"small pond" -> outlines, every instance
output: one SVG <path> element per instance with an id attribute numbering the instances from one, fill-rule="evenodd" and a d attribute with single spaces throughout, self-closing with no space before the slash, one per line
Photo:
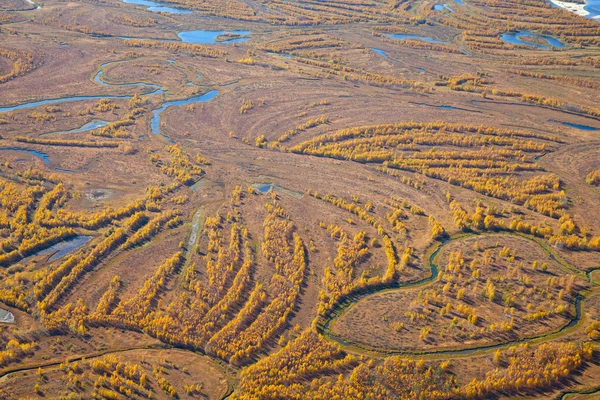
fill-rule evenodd
<path id="1" fill-rule="evenodd" d="M 184 8 L 170 7 L 162 3 L 146 0 L 121 0 L 125 3 L 146 6 L 148 11 L 157 12 L 161 12 L 175 14 L 192 14 L 192 11 Z"/>
<path id="2" fill-rule="evenodd" d="M 241 30 L 222 31 L 200 30 L 189 31 L 179 32 L 178 35 L 182 42 L 194 44 L 209 44 L 228 43 L 232 43 L 248 41 L 249 38 L 243 36 L 249 35 L 251 31 Z M 219 41 L 217 38 L 223 35 L 236 35 L 231 37 L 231 39 Z"/>
<path id="3" fill-rule="evenodd" d="M 548 35 L 544 35 L 535 33 L 530 31 L 520 31 L 516 32 L 511 32 L 505 33 L 501 35 L 501 39 L 506 42 L 517 45 L 524 45 L 535 48 L 543 50 L 548 50 L 552 47 L 557 48 L 564 48 L 565 46 L 560 40 Z M 548 44 L 542 44 L 528 40 L 528 38 L 538 38 L 543 42 Z"/>
<path id="4" fill-rule="evenodd" d="M 49 158 L 48 154 L 29 149 L 20 148 L 12 147 L 1 147 L 0 151 L 9 151 L 22 152 L 30 154 L 42 160 L 45 164 L 49 164 Z"/>
<path id="5" fill-rule="evenodd" d="M 409 40 L 413 39 L 427 41 L 425 42 L 434 43 L 447 44 L 450 42 L 445 42 L 440 40 L 434 39 L 430 37 L 417 35 L 409 34 L 389 34 L 389 37 L 394 39 L 405 40 Z"/>

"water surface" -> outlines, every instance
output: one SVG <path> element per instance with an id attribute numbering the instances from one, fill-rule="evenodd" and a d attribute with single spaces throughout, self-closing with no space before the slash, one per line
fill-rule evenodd
<path id="1" fill-rule="evenodd" d="M 175 144 L 168 136 L 161 134 L 160 129 L 161 113 L 169 107 L 174 106 L 181 106 L 201 102 L 206 102 L 214 98 L 219 92 L 216 90 L 212 90 L 204 94 L 197 96 L 182 100 L 171 101 L 163 103 L 161 107 L 156 109 L 152 111 L 153 115 L 151 122 L 151 129 L 152 133 L 162 136 L 170 142 L 168 143 Z"/>
<path id="2" fill-rule="evenodd" d="M 192 14 L 191 10 L 183 8 L 179 8 L 166 6 L 162 3 L 146 0 L 121 0 L 125 3 L 139 5 L 148 7 L 147 10 L 154 12 L 162 12 L 176 14 Z"/>
<path id="3" fill-rule="evenodd" d="M 562 121 L 553 120 L 549 120 L 549 122 L 553 122 L 558 123 L 577 129 L 587 131 L 594 131 L 599 129 L 591 126 L 590 126 Z"/>
<path id="4" fill-rule="evenodd" d="M 13 323 L 15 322 L 14 315 L 10 312 L 4 309 L 0 308 L 0 322 L 3 323 Z"/>
<path id="5" fill-rule="evenodd" d="M 383 50 L 376 48 L 372 48 L 370 49 L 383 57 L 383 58 L 387 59 L 389 58 L 386 52 Z"/>
<path id="6" fill-rule="evenodd" d="M 565 46 L 561 41 L 551 36 L 547 35 L 538 34 L 530 31 L 520 31 L 516 32 L 511 32 L 505 33 L 501 35 L 501 39 L 506 42 L 517 45 L 524 45 L 535 48 L 543 50 L 548 50 L 552 47 L 559 48 L 564 48 Z M 528 41 L 526 37 L 531 37 L 540 38 L 544 40 L 549 45 L 545 45 Z"/>
<path id="7" fill-rule="evenodd" d="M 250 34 L 250 31 L 242 30 L 216 31 L 206 30 L 195 30 L 191 31 L 178 32 L 178 36 L 182 42 L 194 44 L 209 44 L 228 43 L 232 43 L 248 41 L 249 37 L 236 37 L 228 40 L 220 41 L 216 41 L 218 36 L 226 34 L 234 34 L 244 36 Z"/>
<path id="8" fill-rule="evenodd" d="M 432 37 L 409 34 L 389 34 L 389 37 L 394 38 L 392 39 L 407 40 L 414 39 L 418 40 L 422 40 L 431 43 L 449 44 L 449 42 L 447 42 L 431 38 Z"/>
<path id="9" fill-rule="evenodd" d="M 298 192 L 283 188 L 271 183 L 258 183 L 250 185 L 262 194 L 267 194 L 270 190 L 278 191 L 299 199 L 303 198 L 303 194 Z"/>
<path id="10" fill-rule="evenodd" d="M 448 11 L 452 13 L 454 10 L 448 6 L 449 5 L 445 3 L 443 4 L 437 4 L 433 6 L 434 10 L 443 12 L 447 10 Z"/>
<path id="11" fill-rule="evenodd" d="M 49 158 L 48 154 L 29 149 L 12 147 L 1 147 L 0 151 L 9 151 L 22 152 L 30 154 L 35 156 L 42 160 L 45 164 L 49 164 Z"/>
<path id="12" fill-rule="evenodd" d="M 586 4 L 584 5 L 583 9 L 585 13 L 584 17 L 590 19 L 600 22 L 600 0 L 586 0 Z M 549 3 L 553 6 L 560 8 L 563 8 L 555 3 L 549 0 Z M 573 4 L 573 8 L 578 8 L 578 5 Z M 563 9 L 573 12 L 577 13 L 567 8 Z"/>
<path id="13" fill-rule="evenodd" d="M 91 236 L 80 235 L 70 239 L 58 243 L 46 249 L 34 254 L 34 256 L 38 256 L 43 255 L 52 254 L 47 261 L 50 262 L 56 261 L 80 248 L 93 238 Z"/>

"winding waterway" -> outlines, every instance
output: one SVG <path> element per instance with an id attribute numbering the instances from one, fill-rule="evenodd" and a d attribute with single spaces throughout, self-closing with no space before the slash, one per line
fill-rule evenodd
<path id="1" fill-rule="evenodd" d="M 166 110 L 168 107 L 175 106 L 181 106 L 196 103 L 202 102 L 206 102 L 214 98 L 219 92 L 216 90 L 212 90 L 204 94 L 186 99 L 166 102 L 162 104 L 162 106 L 152 111 L 153 115 L 150 124 L 152 133 L 159 135 L 165 138 L 169 143 L 174 144 L 170 137 L 161 133 L 160 125 L 162 112 Z"/>

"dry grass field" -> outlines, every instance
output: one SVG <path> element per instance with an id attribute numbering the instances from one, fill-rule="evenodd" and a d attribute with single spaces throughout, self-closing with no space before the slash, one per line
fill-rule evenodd
<path id="1" fill-rule="evenodd" d="M 1 399 L 171 399 L 469 399 L 492 398 L 586 399 L 600 396 L 600 138 L 600 23 L 539 0 L 453 0 L 445 4 L 427 0 L 174 0 L 166 3 L 111 0 L 7 0 L 0 3 L 0 389 Z"/>

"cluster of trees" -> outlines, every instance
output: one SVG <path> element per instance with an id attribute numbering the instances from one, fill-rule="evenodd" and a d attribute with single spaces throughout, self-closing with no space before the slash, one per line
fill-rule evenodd
<path id="1" fill-rule="evenodd" d="M 12 50 L 0 48 L 0 57 L 5 57 L 12 61 L 11 69 L 2 75 L 0 75 L 0 83 L 3 83 L 15 78 L 23 75 L 38 67 L 40 62 L 37 62 L 33 53 L 26 50 Z"/>
<path id="2" fill-rule="evenodd" d="M 0 366 L 4 366 L 10 363 L 16 362 L 28 356 L 33 355 L 37 345 L 35 342 L 25 343 L 21 343 L 17 340 L 13 339 L 7 342 L 3 345 L 3 349 L 0 353 Z"/>
<path id="3" fill-rule="evenodd" d="M 90 132 L 93 136 L 98 136 L 112 138 L 130 138 L 131 134 L 123 128 L 127 126 L 133 125 L 136 121 L 135 117 L 141 114 L 145 111 L 143 107 L 135 107 L 121 119 L 110 123 L 103 127 L 95 129 Z M 133 104 L 139 104 L 145 101 L 136 93 L 129 102 Z"/>
<path id="4" fill-rule="evenodd" d="M 140 227 L 141 215 L 137 213 L 133 215 L 129 225 L 137 227 L 138 228 L 127 240 L 121 247 L 124 249 L 129 249 L 145 242 L 160 232 L 163 227 L 170 228 L 179 224 L 183 222 L 176 211 L 170 210 L 158 214 L 153 218 L 148 221 L 148 223 Z"/>
<path id="5" fill-rule="evenodd" d="M 131 298 L 120 302 L 111 314 L 111 317 L 116 318 L 123 321 L 126 326 L 130 324 L 143 328 L 148 324 L 148 318 L 152 316 L 150 312 L 154 307 L 155 300 L 165 286 L 168 280 L 184 260 L 183 252 L 179 251 L 172 256 L 166 259 L 163 263 L 159 265 L 154 275 L 144 282 L 143 287 Z"/>
<path id="6" fill-rule="evenodd" d="M 600 170 L 591 170 L 586 177 L 586 182 L 590 185 L 595 186 L 599 186 L 600 184 Z"/>
<path id="7" fill-rule="evenodd" d="M 175 42 L 133 39 L 126 39 L 124 42 L 126 46 L 138 48 L 162 48 L 174 53 L 185 53 L 198 56 L 213 58 L 223 57 L 229 53 L 219 48 L 194 44 Z"/>
<path id="8" fill-rule="evenodd" d="M 525 103 L 527 103 L 542 107 L 575 113 L 595 117 L 600 117 L 600 109 L 587 107 L 574 104 L 569 104 L 555 98 L 551 98 L 539 95 L 512 91 L 487 87 L 470 83 L 457 85 L 448 85 L 451 90 L 475 93 L 481 93 L 484 97 L 488 94 L 504 97 L 515 98 Z"/>
<path id="9" fill-rule="evenodd" d="M 294 136 L 311 128 L 316 127 L 320 125 L 326 124 L 329 122 L 329 118 L 324 115 L 316 118 L 310 119 L 294 128 L 286 132 L 280 136 L 277 140 L 277 142 L 283 142 L 287 141 Z"/>
<path id="10" fill-rule="evenodd" d="M 564 215 L 565 195 L 560 189 L 560 180 L 555 174 L 539 174 L 524 180 L 516 175 L 521 171 L 538 171 L 542 169 L 528 153 L 538 154 L 546 149 L 546 144 L 537 140 L 562 142 L 551 135 L 479 126 L 472 126 L 439 122 L 431 123 L 408 122 L 399 124 L 370 126 L 345 129 L 304 141 L 287 149 L 292 152 L 371 163 L 383 163 L 386 170 L 397 169 L 415 172 L 487 195 L 521 204 L 537 212 L 554 217 Z M 478 149 L 458 151 L 427 148 L 430 146 L 445 146 L 473 148 Z"/>
<path id="11" fill-rule="evenodd" d="M 538 321 L 543 320 L 542 324 L 554 326 L 564 320 L 560 317 L 568 315 L 569 304 L 572 299 L 574 275 L 555 276 L 545 281 L 547 266 L 538 270 L 539 261 L 533 260 L 530 267 L 523 258 L 518 256 L 518 251 L 505 246 L 500 249 L 498 255 L 494 256 L 489 245 L 476 242 L 473 250 L 461 249 L 451 252 L 448 257 L 448 261 L 438 280 L 428 288 L 421 290 L 411 305 L 411 311 L 406 313 L 402 322 L 407 332 L 425 328 L 439 333 L 439 338 L 429 336 L 427 343 L 434 343 L 441 339 L 450 338 L 458 342 L 465 340 L 481 340 L 492 335 L 495 341 L 501 335 L 512 333 L 523 334 L 532 330 L 531 325 Z"/>
<path id="12" fill-rule="evenodd" d="M 384 39 L 384 41 L 397 45 L 414 49 L 431 50 L 429 51 L 443 52 L 453 54 L 463 54 L 463 51 L 458 48 L 457 46 L 444 44 L 432 43 L 425 41 L 421 40 L 399 39 L 390 38 L 389 36 L 380 34 L 379 32 L 375 31 L 373 35 Z"/>
<path id="13" fill-rule="evenodd" d="M 124 242 L 127 236 L 124 228 L 117 228 L 101 242 L 93 248 L 87 256 L 81 254 L 71 256 L 63 263 L 36 285 L 34 292 L 37 298 L 44 298 L 38 302 L 38 307 L 45 321 L 51 326 L 57 321 L 52 321 L 52 317 L 47 315 L 51 308 L 63 297 L 66 292 L 70 290 L 77 280 L 106 258 L 108 254 Z"/>
<path id="14" fill-rule="evenodd" d="M 14 139 L 15 141 L 24 143 L 44 145 L 59 146 L 80 147 L 103 148 L 116 148 L 120 146 L 123 142 L 113 141 L 92 141 L 88 140 L 66 139 L 46 139 L 26 137 L 20 136 L 16 136 Z"/>
<path id="15" fill-rule="evenodd" d="M 426 183 L 425 183 L 424 179 L 415 177 L 415 178 L 406 175 L 401 173 L 397 170 L 385 167 L 386 166 L 378 166 L 377 170 L 383 173 L 385 173 L 396 178 L 401 182 L 418 190 L 425 191 L 425 187 Z"/>
<path id="16" fill-rule="evenodd" d="M 369 200 L 362 208 L 358 204 L 358 198 L 354 198 L 352 203 L 329 194 L 323 195 L 309 191 L 309 195 L 334 205 L 351 213 L 375 228 L 382 241 L 387 263 L 386 269 L 382 276 L 377 275 L 369 277 L 364 273 L 359 277 L 355 277 L 354 271 L 368 251 L 365 240 L 365 232 L 360 232 L 351 239 L 343 229 L 335 225 L 330 225 L 326 227 L 332 238 L 339 240 L 338 255 L 334 261 L 337 272 L 333 273 L 328 267 L 323 281 L 326 290 L 321 291 L 320 296 L 319 315 L 323 316 L 330 312 L 336 305 L 350 295 L 373 288 L 391 285 L 395 282 L 399 273 L 410 263 L 412 248 L 406 248 L 399 259 L 396 250 L 396 246 L 375 214 L 374 205 Z M 413 215 L 425 215 L 423 210 L 397 198 L 393 198 L 387 203 L 393 206 L 394 212 L 388 213 L 387 218 L 392 231 L 398 228 L 398 221 L 393 217 L 394 213 L 403 213 L 398 207 L 404 207 Z M 376 239 L 372 238 L 370 243 L 372 247 L 376 244 Z M 325 227 L 324 222 L 321 226 Z"/>
<path id="17" fill-rule="evenodd" d="M 337 345 L 326 342 L 314 332 L 307 331 L 278 352 L 263 359 L 242 372 L 240 384 L 233 396 L 237 400 L 274 397 L 290 399 L 354 398 L 359 399 L 386 399 L 390 398 L 409 399 L 419 398 L 438 399 L 463 399 L 492 397 L 497 392 L 513 394 L 524 391 L 550 389 L 567 379 L 593 357 L 593 347 L 589 344 L 554 343 L 542 345 L 532 350 L 528 345 L 519 346 L 497 356 L 499 360 L 507 359 L 504 366 L 489 370 L 483 377 L 461 384 L 451 371 L 451 361 L 427 363 L 423 360 L 415 361 L 396 356 L 386 357 L 382 363 L 367 362 L 359 363 L 353 357 L 342 352 Z"/>
<path id="18" fill-rule="evenodd" d="M 525 221 L 520 217 L 513 218 L 509 220 L 505 220 L 497 217 L 497 213 L 495 209 L 490 207 L 485 208 L 478 205 L 472 215 L 458 202 L 449 198 L 450 206 L 454 219 L 457 228 L 464 231 L 479 230 L 520 232 L 548 240 L 548 242 L 558 248 L 566 248 L 574 250 L 600 250 L 600 236 L 591 236 L 586 229 L 580 229 L 574 222 L 569 214 L 563 212 L 558 221 L 560 224 L 558 232 L 550 226 L 539 226 Z"/>
<path id="19" fill-rule="evenodd" d="M 67 227 L 79 227 L 92 230 L 96 230 L 107 225 L 112 222 L 131 216 L 135 213 L 146 209 L 149 200 L 157 200 L 151 196 L 152 191 L 147 199 L 134 201 L 127 205 L 116 210 L 110 207 L 107 208 L 94 214 L 86 214 L 82 212 L 72 212 L 65 208 L 66 202 L 74 196 L 62 183 L 58 183 L 54 188 L 44 194 L 39 203 L 36 211 L 34 215 L 34 222 L 41 226 L 50 228 Z M 139 218 L 139 214 L 135 219 Z"/>
<path id="20" fill-rule="evenodd" d="M 213 0 L 178 0 L 178 2 L 192 8 L 203 15 L 224 17 L 238 20 L 260 22 L 276 25 L 299 26 L 316 26 L 324 24 L 331 25 L 355 22 L 379 22 L 383 24 L 415 24 L 424 22 L 424 14 L 408 12 L 412 7 L 411 2 L 407 0 L 398 0 L 391 2 L 367 2 L 348 0 L 341 0 L 333 2 L 291 2 L 283 0 L 277 0 L 267 3 L 268 7 L 252 7 L 240 0 L 235 0 L 224 2 Z"/>
<path id="21" fill-rule="evenodd" d="M 255 364 L 242 371 L 240 385 L 237 392 L 234 396 L 241 399 L 248 398 L 264 398 L 275 395 L 288 398 L 287 394 L 291 392 L 300 392 L 303 388 L 302 382 L 313 379 L 317 375 L 324 376 L 344 372 L 349 368 L 355 366 L 358 360 L 353 356 L 342 352 L 338 345 L 330 343 L 324 340 L 312 329 L 307 329 L 297 338 L 289 343 L 278 352 L 262 359 Z"/>
<path id="22" fill-rule="evenodd" d="M 100 314 L 109 314 L 117 304 L 118 297 L 117 296 L 118 292 L 122 285 L 120 277 L 117 275 L 115 275 L 109 284 L 109 286 L 100 299 L 96 308 L 96 312 Z"/>
<path id="23" fill-rule="evenodd" d="M 16 224 L 11 224 L 15 230 L 8 239 L 1 242 L 2 250 L 6 252 L 6 249 L 16 245 L 16 248 L 3 254 L 0 254 L 0 266 L 7 266 L 15 263 L 26 257 L 71 237 L 75 236 L 75 231 L 71 228 L 65 227 L 49 228 L 40 227 L 34 224 L 27 224 L 15 227 Z"/>
<path id="24" fill-rule="evenodd" d="M 220 349 L 225 358 L 235 364 L 246 364 L 256 352 L 261 349 L 266 341 L 278 333 L 285 324 L 295 308 L 300 292 L 306 266 L 305 248 L 302 240 L 298 234 L 294 233 L 294 225 L 288 220 L 281 216 L 283 210 L 275 199 L 270 210 L 263 224 L 264 230 L 264 239 L 262 245 L 263 256 L 275 266 L 275 272 L 269 285 L 270 301 L 256 317 L 252 323 L 231 341 L 223 343 L 224 347 Z"/>
<path id="25" fill-rule="evenodd" d="M 543 79 L 557 81 L 565 84 L 569 86 L 575 86 L 587 88 L 596 89 L 600 88 L 600 83 L 597 82 L 571 76 L 553 75 L 548 74 L 540 72 L 527 71 L 518 69 L 508 69 L 507 72 L 517 75 L 525 77 L 531 77 L 539 79 Z"/>
<path id="26" fill-rule="evenodd" d="M 240 108 L 240 114 L 247 114 L 249 110 L 253 109 L 255 107 L 255 103 L 252 100 L 248 99 L 242 99 L 242 104 Z"/>
<path id="27" fill-rule="evenodd" d="M 357 283 L 355 281 L 355 270 L 359 267 L 369 250 L 365 240 L 365 233 L 361 231 L 351 238 L 346 232 L 342 231 L 334 264 L 334 268 L 328 267 L 324 270 L 323 284 L 324 288 L 320 293 L 319 314 L 323 314 L 334 306 L 338 302 L 341 297 L 346 295 L 355 289 Z"/>
<path id="28" fill-rule="evenodd" d="M 348 66 L 335 61 L 322 61 L 306 58 L 295 58 L 296 62 L 304 64 L 321 69 L 326 77 L 337 76 L 343 80 L 372 85 L 377 86 L 395 86 L 408 87 L 416 89 L 424 89 L 425 85 L 421 82 L 400 78 L 393 76 L 380 74 L 369 72 L 361 68 Z"/>
<path id="29" fill-rule="evenodd" d="M 77 21 L 77 16 L 70 21 L 72 23 L 66 23 L 57 19 L 55 16 L 50 17 L 46 17 L 39 20 L 43 25 L 57 26 L 68 31 L 83 33 L 84 34 L 97 36 L 102 37 L 110 36 L 109 32 L 103 31 L 95 30 L 87 26 L 79 24 Z"/>
<path id="30" fill-rule="evenodd" d="M 292 53 L 299 50 L 314 49 L 322 49 L 327 48 L 331 49 L 336 48 L 341 48 L 349 44 L 345 41 L 328 35 L 319 30 L 315 31 L 303 32 L 302 36 L 294 36 L 290 38 L 271 43 L 264 43 L 257 46 L 257 49 L 275 53 Z"/>
<path id="31" fill-rule="evenodd" d="M 170 156 L 170 160 L 167 162 L 162 162 L 157 154 L 153 154 L 150 159 L 155 165 L 159 166 L 161 171 L 168 176 L 172 177 L 182 184 L 187 185 L 193 184 L 202 175 L 203 171 L 200 165 L 193 161 L 191 157 L 182 150 L 178 144 L 165 147 Z"/>
<path id="32" fill-rule="evenodd" d="M 109 18 L 111 21 L 122 25 L 138 27 L 148 27 L 156 25 L 158 22 L 158 20 L 149 17 L 143 18 L 138 18 L 125 14 L 118 14 Z"/>
<path id="33" fill-rule="evenodd" d="M 146 281 L 138 293 L 129 298 L 119 298 L 121 279 L 115 276 L 92 313 L 80 300 L 76 305 L 68 304 L 52 313 L 48 313 L 74 280 L 81 277 L 90 263 L 102 258 L 100 253 L 112 247 L 111 243 L 124 243 L 129 229 L 142 230 L 151 223 L 144 224 L 143 213 L 137 212 L 125 224 L 92 250 L 86 258 L 84 253 L 74 255 L 38 282 L 36 292 L 43 321 L 50 331 L 70 330 L 83 336 L 87 331 L 86 326 L 112 326 L 129 329 L 142 330 L 163 341 L 178 345 L 199 349 L 237 365 L 248 363 L 267 342 L 281 333 L 294 310 L 299 297 L 306 266 L 306 249 L 294 226 L 276 199 L 267 204 L 267 216 L 264 222 L 263 254 L 275 271 L 268 286 L 253 282 L 253 252 L 248 237 L 248 230 L 240 221 L 241 215 L 237 206 L 245 196 L 239 187 L 234 191 L 225 216 L 207 217 L 203 231 L 208 240 L 208 249 L 203 261 L 205 273 L 198 274 L 194 263 L 184 264 L 186 260 L 183 252 L 179 252 L 159 266 L 155 274 Z M 185 264 L 184 278 L 178 283 L 179 293 L 166 305 L 162 303 L 161 294 L 174 273 Z M 223 233 L 230 226 L 229 244 L 224 240 Z M 106 389 L 117 387 L 99 384 Z M 126 389 L 135 391 L 133 387 L 125 385 Z"/>
<path id="34" fill-rule="evenodd" d="M 143 368 L 138 364 L 131 363 L 124 361 L 119 361 L 116 356 L 108 355 L 100 359 L 95 359 L 89 363 L 94 373 L 99 376 L 94 383 L 95 390 L 102 397 L 101 388 L 111 389 L 128 397 L 136 395 L 148 398 L 152 398 L 152 391 L 149 385 L 149 379 Z"/>
<path id="35" fill-rule="evenodd" d="M 542 1 L 531 1 L 523 2 L 516 0 L 510 0 L 506 2 L 495 0 L 483 0 L 470 4 L 475 9 L 468 13 L 458 12 L 446 14 L 444 18 L 438 19 L 440 23 L 460 29 L 462 33 L 462 39 L 472 48 L 489 53 L 506 55 L 505 50 L 513 50 L 519 48 L 532 48 L 524 46 L 508 44 L 501 40 L 501 34 L 513 30 L 525 30 L 559 37 L 562 41 L 583 45 L 597 45 L 600 40 L 600 31 L 593 21 L 579 17 L 572 13 L 556 8 Z"/>

